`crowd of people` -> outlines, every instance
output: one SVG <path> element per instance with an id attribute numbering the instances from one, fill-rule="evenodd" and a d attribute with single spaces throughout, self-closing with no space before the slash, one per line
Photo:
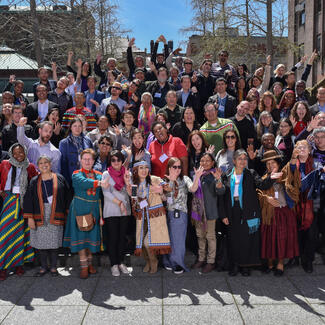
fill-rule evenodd
<path id="1" fill-rule="evenodd" d="M 143 272 L 156 273 L 159 265 L 178 275 L 196 268 L 207 274 L 213 270 L 228 271 L 230 276 L 249 276 L 253 267 L 281 277 L 287 268 L 302 266 L 307 273 L 311 273 L 316 252 L 325 255 L 325 78 L 309 89 L 305 86 L 317 53 L 304 57 L 291 70 L 279 63 L 272 72 L 270 55 L 255 71 L 249 72 L 245 63 L 229 64 L 229 52 L 221 50 L 216 63 L 208 56 L 196 66 L 191 58 L 179 56 L 180 48 L 169 53 L 166 39 L 162 34 L 155 42 L 148 66 L 143 56 L 133 56 L 132 49 L 136 39 L 131 38 L 127 52 L 128 72 L 119 72 L 117 59 L 108 58 L 104 68 L 101 55 L 97 55 L 92 71 L 92 64 L 79 58 L 73 63 L 74 53 L 68 52 L 67 73 L 58 77 L 53 63 L 53 80 L 49 80 L 49 71 L 43 67 L 38 70 L 39 81 L 34 86 L 33 103 L 24 94 L 24 83 L 11 74 L 3 94 L 0 126 L 2 145 L 0 170 L 1 190 L 0 239 L 0 280 L 5 280 L 10 270 L 22 276 L 25 263 L 31 263 L 38 257 L 40 266 L 34 276 L 41 277 L 48 273 L 58 277 L 57 264 L 58 253 L 61 246 L 80 257 L 80 278 L 85 279 L 97 272 L 93 262 L 93 254 L 108 253 L 113 277 L 131 272 L 124 263 L 125 252 L 131 252 L 145 259 Z M 193 265 L 186 265 L 184 258 L 187 248 L 198 257 Z M 296 72 L 304 68 L 301 80 L 296 80 Z M 164 44 L 164 53 L 158 53 L 159 42 Z"/>

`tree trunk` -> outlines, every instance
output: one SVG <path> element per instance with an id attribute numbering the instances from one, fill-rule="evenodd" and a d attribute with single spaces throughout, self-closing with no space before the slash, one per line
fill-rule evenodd
<path id="1" fill-rule="evenodd" d="M 271 55 L 272 56 L 272 60 L 271 65 L 273 65 L 273 44 L 272 25 L 272 1 L 274 0 L 267 0 L 266 6 L 267 6 L 267 47 L 267 55 Z"/>
<path id="2" fill-rule="evenodd" d="M 40 36 L 39 27 L 39 23 L 36 10 L 36 4 L 35 0 L 30 0 L 30 8 L 32 27 L 32 32 L 34 44 L 35 54 L 36 60 L 38 64 L 38 67 L 42 67 L 44 65 L 43 52 L 41 47 Z"/>

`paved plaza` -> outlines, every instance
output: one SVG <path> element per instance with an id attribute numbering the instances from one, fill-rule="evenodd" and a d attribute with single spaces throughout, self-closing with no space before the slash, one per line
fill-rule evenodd
<path id="1" fill-rule="evenodd" d="M 313 274 L 308 275 L 300 268 L 289 269 L 282 278 L 277 278 L 270 274 L 266 275 L 254 270 L 251 277 L 238 276 L 233 278 L 228 276 L 226 272 L 202 274 L 198 271 L 193 271 L 180 275 L 175 275 L 161 268 L 157 274 L 151 275 L 142 273 L 143 259 L 131 257 L 132 275 L 113 278 L 108 267 L 100 267 L 98 274 L 84 280 L 78 279 L 78 269 L 59 269 L 61 276 L 54 279 L 48 274 L 41 278 L 33 278 L 36 269 L 28 270 L 23 277 L 11 276 L 0 284 L 0 324 L 44 324 L 48 325 L 57 324 L 63 325 L 86 324 L 155 324 L 163 324 L 177 325 L 188 324 L 286 324 L 325 324 L 325 267 L 319 259 L 316 263 Z M 194 256 L 188 254 L 186 259 L 187 265 L 194 261 Z"/>

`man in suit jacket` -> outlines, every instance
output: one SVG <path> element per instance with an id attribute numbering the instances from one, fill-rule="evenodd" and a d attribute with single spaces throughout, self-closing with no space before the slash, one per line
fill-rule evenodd
<path id="1" fill-rule="evenodd" d="M 25 116 L 26 116 L 28 121 L 27 123 L 33 126 L 37 125 L 39 121 L 43 121 L 45 118 L 49 110 L 53 108 L 59 108 L 59 107 L 56 103 L 49 101 L 47 97 L 48 95 L 47 87 L 45 85 L 39 84 L 36 88 L 36 92 L 38 97 L 38 101 L 36 101 L 28 105 L 25 112 Z"/>
<path id="2" fill-rule="evenodd" d="M 216 82 L 216 91 L 217 93 L 209 98 L 208 102 L 214 103 L 218 104 L 218 117 L 224 118 L 228 118 L 232 117 L 236 114 L 237 110 L 236 109 L 237 103 L 235 97 L 231 96 L 226 92 L 227 84 L 226 80 L 223 78 L 218 78 Z"/>
<path id="3" fill-rule="evenodd" d="M 96 90 L 96 85 L 97 79 L 93 76 L 89 76 L 87 79 L 88 90 L 85 93 L 86 101 L 86 105 L 85 105 L 94 115 L 96 112 L 97 107 L 99 107 L 102 101 L 105 97 L 105 95 L 103 92 Z"/>
<path id="4" fill-rule="evenodd" d="M 193 108 L 197 118 L 198 118 L 200 102 L 199 95 L 197 90 L 195 86 L 191 88 L 191 79 L 189 75 L 183 75 L 181 78 L 181 83 L 182 89 L 176 92 L 177 98 L 177 104 L 182 107 L 191 107 Z"/>
<path id="5" fill-rule="evenodd" d="M 320 87 L 317 92 L 317 103 L 309 107 L 311 113 L 313 117 L 314 116 L 320 111 L 325 112 L 325 89 L 324 87 Z"/>

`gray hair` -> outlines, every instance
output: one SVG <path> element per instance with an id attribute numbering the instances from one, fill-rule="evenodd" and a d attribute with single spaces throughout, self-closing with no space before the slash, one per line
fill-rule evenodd
<path id="1" fill-rule="evenodd" d="M 141 102 L 143 100 L 144 96 L 149 96 L 151 100 L 151 102 L 153 102 L 153 98 L 151 93 L 149 92 L 144 92 L 141 96 Z"/>
<path id="2" fill-rule="evenodd" d="M 116 65 L 117 61 L 115 58 L 111 57 L 107 59 L 107 63 L 108 65 L 109 61 L 114 61 Z"/>
<path id="3" fill-rule="evenodd" d="M 325 133 L 325 127 L 322 127 L 314 129 L 313 133 L 311 134 L 314 136 L 319 133 Z"/>
<path id="4" fill-rule="evenodd" d="M 52 159 L 46 155 L 41 155 L 37 160 L 37 165 L 38 165 L 40 160 L 44 159 L 48 161 L 48 163 L 50 163 L 51 165 Z"/>
<path id="5" fill-rule="evenodd" d="M 233 160 L 235 160 L 240 156 L 244 154 L 247 158 L 248 156 L 247 152 L 243 149 L 239 149 L 235 151 L 233 156 Z"/>

